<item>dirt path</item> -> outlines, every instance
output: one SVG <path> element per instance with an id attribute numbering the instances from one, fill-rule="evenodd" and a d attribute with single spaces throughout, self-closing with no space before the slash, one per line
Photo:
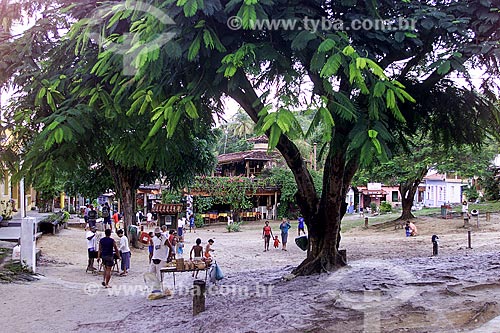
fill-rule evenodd
<path id="1" fill-rule="evenodd" d="M 472 249 L 467 249 L 467 232 L 461 220 L 421 218 L 416 221 L 420 236 L 407 238 L 402 229 L 354 229 L 342 235 L 342 247 L 346 248 L 350 266 L 336 273 L 296 278 L 290 281 L 281 279 L 306 256 L 295 244 L 289 244 L 289 251 L 274 250 L 264 253 L 259 222 L 244 226 L 241 233 L 226 233 L 224 226 L 200 229 L 195 233 L 187 233 L 185 250 L 189 251 L 198 236 L 205 242 L 213 237 L 216 258 L 226 277 L 217 287 L 208 286 L 207 311 L 193 318 L 191 314 L 192 298 L 190 294 L 193 279 L 189 273 L 176 274 L 177 287 L 173 297 L 154 301 L 147 301 L 142 277 L 148 266 L 147 250 L 133 250 L 130 274 L 126 277 L 112 276 L 112 290 L 100 287 L 101 276 L 85 273 L 86 245 L 82 229 L 67 229 L 54 236 L 43 236 L 37 243 L 43 254 L 38 272 L 44 276 L 34 283 L 0 285 L 1 303 L 6 314 L 2 332 L 64 332 L 71 331 L 92 332 L 139 331 L 164 332 L 460 332 L 496 332 L 489 321 L 500 315 L 500 306 L 497 301 L 500 295 L 500 257 L 500 216 L 494 215 L 489 223 L 480 219 L 480 228 L 472 228 Z M 440 256 L 431 258 L 432 248 L 430 238 L 434 233 L 440 237 Z M 167 277 L 164 286 L 172 288 L 172 279 Z M 273 230 L 277 233 L 277 223 L 272 223 Z M 296 230 L 291 230 L 290 241 L 295 235 Z"/>

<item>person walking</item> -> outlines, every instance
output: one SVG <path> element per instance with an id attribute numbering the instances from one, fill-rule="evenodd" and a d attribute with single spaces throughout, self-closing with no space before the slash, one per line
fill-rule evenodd
<path id="1" fill-rule="evenodd" d="M 121 229 L 117 230 L 117 234 L 120 238 L 119 248 L 121 259 L 122 257 L 121 263 L 121 267 L 122 271 L 119 276 L 126 276 L 128 273 L 128 269 L 130 268 L 130 264 L 131 252 L 129 247 L 129 243 L 128 238 L 124 235 L 124 231 Z"/>
<path id="2" fill-rule="evenodd" d="M 156 227 L 154 231 L 154 237 L 152 238 L 153 246 L 153 252 L 152 261 L 149 270 L 150 274 L 154 272 L 159 282 L 161 279 L 161 274 L 160 270 L 162 265 L 168 261 L 168 253 L 170 246 L 170 242 L 169 244 L 168 237 L 163 236 L 160 228 Z"/>
<path id="3" fill-rule="evenodd" d="M 97 255 L 98 260 L 102 259 L 103 264 L 105 268 L 102 285 L 106 288 L 111 288 L 109 283 L 111 276 L 111 270 L 114 264 L 114 257 L 113 253 L 117 253 L 118 259 L 121 259 L 118 248 L 115 241 L 111 236 L 111 229 L 106 229 L 104 238 L 100 239 L 99 246 L 98 257 Z"/>
<path id="4" fill-rule="evenodd" d="M 114 223 L 115 227 L 115 231 L 119 229 L 120 216 L 118 212 L 116 210 L 112 216 L 112 219 Z"/>
<path id="5" fill-rule="evenodd" d="M 189 226 L 190 234 L 192 230 L 196 233 L 195 226 L 195 220 L 194 215 L 191 215 L 189 219 Z"/>
<path id="6" fill-rule="evenodd" d="M 87 244 L 88 250 L 88 262 L 87 271 L 94 271 L 98 270 L 94 267 L 94 259 L 97 258 L 98 252 L 98 244 L 99 244 L 96 226 L 92 226 L 86 233 Z"/>
<path id="7" fill-rule="evenodd" d="M 269 251 L 270 240 L 273 235 L 273 239 L 274 238 L 271 227 L 269 225 L 269 221 L 265 221 L 265 225 L 263 228 L 263 232 L 262 236 L 264 240 L 264 252 Z"/>
<path id="8" fill-rule="evenodd" d="M 88 223 L 88 227 L 91 228 L 94 226 L 96 226 L 98 215 L 97 211 L 95 210 L 93 205 L 90 205 L 89 208 L 88 215 L 87 213 Z"/>
<path id="9" fill-rule="evenodd" d="M 112 229 L 111 218 L 111 212 L 109 204 L 106 202 L 105 202 L 102 207 L 101 212 L 103 219 L 103 223 L 104 229 L 107 229 L 109 224 L 109 229 Z"/>
<path id="10" fill-rule="evenodd" d="M 282 245 L 282 249 L 283 251 L 287 251 L 286 247 L 288 235 L 288 232 L 291 227 L 290 223 L 284 218 L 279 227 L 281 231 Z"/>
<path id="11" fill-rule="evenodd" d="M 304 236 L 306 234 L 305 232 L 305 228 L 304 223 L 305 225 L 304 221 L 305 222 L 304 218 L 301 216 L 299 216 L 298 219 L 298 235 L 299 237 L 301 232 L 303 232 Z"/>

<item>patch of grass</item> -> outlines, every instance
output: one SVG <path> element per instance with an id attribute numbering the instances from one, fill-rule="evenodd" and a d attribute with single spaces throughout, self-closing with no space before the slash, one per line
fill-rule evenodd
<path id="1" fill-rule="evenodd" d="M 492 202 L 477 203 L 479 204 L 471 203 L 469 205 L 469 211 L 473 210 L 474 209 L 478 210 L 481 215 L 481 213 L 492 212 L 499 212 L 500 210 L 500 201 L 490 201 Z"/>
<path id="2" fill-rule="evenodd" d="M 5 258 L 11 255 L 11 249 L 5 248 L 0 248 L 0 263 L 3 262 L 4 258 Z"/>

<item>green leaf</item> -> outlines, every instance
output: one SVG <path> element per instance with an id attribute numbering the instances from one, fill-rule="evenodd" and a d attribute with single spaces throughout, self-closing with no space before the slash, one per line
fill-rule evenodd
<path id="1" fill-rule="evenodd" d="M 324 78 L 326 77 L 330 77 L 336 75 L 337 72 L 341 65 L 342 57 L 341 55 L 337 53 L 330 57 L 328 59 L 326 63 L 322 69 L 320 73 L 320 76 Z"/>
<path id="2" fill-rule="evenodd" d="M 198 114 L 197 109 L 193 102 L 190 99 L 185 105 L 185 110 L 189 117 L 193 119 L 195 119 L 199 117 Z"/>
<path id="3" fill-rule="evenodd" d="M 336 44 L 334 40 L 330 39 L 326 39 L 320 44 L 318 48 L 318 52 L 327 52 L 331 50 L 335 47 Z"/>
<path id="4" fill-rule="evenodd" d="M 203 38 L 205 46 L 205 47 L 210 49 L 214 49 L 214 41 L 209 30 L 205 29 L 203 32 Z"/>
<path id="5" fill-rule="evenodd" d="M 316 35 L 309 31 L 306 30 L 302 31 L 294 38 L 292 42 L 291 47 L 293 50 L 301 50 L 305 49 L 309 41 L 316 39 Z"/>
<path id="6" fill-rule="evenodd" d="M 64 137 L 64 132 L 62 128 L 60 127 L 56 129 L 54 133 L 54 137 L 57 144 L 58 142 L 58 144 L 62 142 Z"/>
<path id="7" fill-rule="evenodd" d="M 370 129 L 369 131 L 368 129 L 368 137 L 372 139 L 376 138 L 378 134 L 379 133 L 375 130 Z"/>
<path id="8" fill-rule="evenodd" d="M 365 58 L 359 57 L 357 58 L 356 59 L 356 67 L 359 69 L 363 69 L 365 68 L 367 63 Z"/>
<path id="9" fill-rule="evenodd" d="M 349 56 L 354 55 L 356 52 L 354 48 L 350 45 L 349 45 L 345 47 L 342 52 L 344 55 Z"/>
<path id="10" fill-rule="evenodd" d="M 151 129 L 148 135 L 150 137 L 154 136 L 162 126 L 163 124 L 163 120 L 161 117 L 157 119 L 154 125 Z"/>
<path id="11" fill-rule="evenodd" d="M 391 109 L 395 107 L 396 105 L 395 97 L 394 92 L 394 91 L 389 89 L 386 93 L 386 102 L 387 108 Z"/>
<path id="12" fill-rule="evenodd" d="M 188 52 L 188 59 L 189 61 L 193 61 L 197 56 L 199 52 L 201 44 L 201 34 L 199 33 L 193 41 L 190 46 Z"/>
<path id="13" fill-rule="evenodd" d="M 380 97 L 384 95 L 386 89 L 386 85 L 383 82 L 379 81 L 375 84 L 373 94 L 374 97 Z"/>
<path id="14" fill-rule="evenodd" d="M 448 59 L 440 64 L 438 68 L 437 73 L 441 75 L 443 74 L 447 74 L 450 70 L 451 66 L 451 63 Z"/>
<path id="15" fill-rule="evenodd" d="M 269 141 L 268 146 L 269 150 L 270 150 L 276 147 L 279 141 L 279 139 L 282 133 L 281 132 L 281 128 L 275 123 L 271 128 L 269 137 Z"/>
<path id="16" fill-rule="evenodd" d="M 43 97 L 45 97 L 46 92 L 46 88 L 44 87 L 42 87 L 37 94 L 36 98 L 35 99 L 35 104 L 36 106 L 40 106 L 43 99 Z"/>
<path id="17" fill-rule="evenodd" d="M 375 148 L 378 155 L 379 153 L 379 156 L 382 152 L 382 148 L 379 140 L 375 138 L 372 138 L 371 141 Z"/>
<path id="18" fill-rule="evenodd" d="M 237 14 L 237 16 L 241 18 L 241 24 L 243 29 L 252 29 L 254 26 L 257 19 L 257 13 L 256 15 L 255 5 L 249 5 L 245 3 L 243 3 L 240 9 Z"/>

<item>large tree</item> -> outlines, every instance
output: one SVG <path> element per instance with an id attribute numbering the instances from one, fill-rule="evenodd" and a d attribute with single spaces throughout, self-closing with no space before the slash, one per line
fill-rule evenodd
<path id="1" fill-rule="evenodd" d="M 174 188 L 184 185 L 197 174 L 211 171 L 215 161 L 212 152 L 214 141 L 211 112 L 192 113 L 189 122 L 179 117 L 176 135 L 168 137 L 166 132 L 153 136 L 147 136 L 159 129 L 148 117 L 138 114 L 137 102 L 130 97 L 133 92 L 138 96 L 134 82 L 117 70 L 113 82 L 105 81 L 95 74 L 99 55 L 98 45 L 89 40 L 83 52 L 75 53 L 78 40 L 69 36 L 62 37 L 46 33 L 49 26 L 56 32 L 61 21 L 65 24 L 88 12 L 86 5 L 71 7 L 65 12 L 52 8 L 43 10 L 43 18 L 18 38 L 5 39 L 0 46 L 0 53 L 4 55 L 2 64 L 11 71 L 11 77 L 3 77 L 9 86 L 16 90 L 17 95 L 7 109 L 6 124 L 15 139 L 11 143 L 17 146 L 22 167 L 17 172 L 18 177 L 25 176 L 28 183 L 50 182 L 51 176 L 65 172 L 76 177 L 75 170 L 83 170 L 82 177 L 90 170 L 106 169 L 123 204 L 125 227 L 133 223 L 135 217 L 136 191 L 141 183 L 148 183 L 160 178 Z M 141 93 L 141 98 L 146 99 L 153 94 L 159 98 L 163 95 L 162 86 Z M 194 104 L 183 101 L 187 113 L 194 108 Z M 11 49 L 22 49 L 22 54 L 12 55 Z M 115 97 L 118 90 L 121 94 Z M 81 189 L 85 192 L 91 189 Z"/>
<path id="2" fill-rule="evenodd" d="M 489 139 L 477 146 L 464 145 L 460 146 L 449 144 L 445 145 L 436 143 L 421 135 L 416 135 L 412 138 L 408 138 L 408 144 L 406 148 L 400 147 L 393 150 L 394 154 L 388 161 L 360 169 L 356 175 L 354 182 L 360 185 L 369 182 L 383 182 L 390 185 L 398 186 L 401 194 L 402 214 L 397 220 L 406 220 L 414 218 L 411 210 L 414 204 L 414 198 L 420 184 L 431 169 L 444 173 L 451 173 L 459 176 L 464 179 L 483 176 L 494 158 L 499 151 L 498 146 L 493 140 Z"/>
<path id="3" fill-rule="evenodd" d="M 346 210 L 344 199 L 352 178 L 360 165 L 370 163 L 375 156 L 386 157 L 391 147 L 404 139 L 403 133 L 419 129 L 431 131 L 434 140 L 481 141 L 485 129 L 499 120 L 493 116 L 491 104 L 472 87 L 464 88 L 447 79 L 451 72 L 467 74 L 466 66 L 483 65 L 488 74 L 496 73 L 499 16 L 489 9 L 499 1 L 357 1 L 284 1 L 252 0 L 212 1 L 180 0 L 176 1 L 146 1 L 172 18 L 175 24 L 160 20 L 151 8 L 103 4 L 94 15 L 100 23 L 96 30 L 96 20 L 81 21 L 73 27 L 73 35 L 86 50 L 90 41 L 97 41 L 96 32 L 104 41 L 96 64 L 99 81 L 111 85 L 118 69 L 124 65 L 133 76 L 122 85 L 130 83 L 134 92 L 117 91 L 114 98 L 131 97 L 132 104 L 138 106 L 133 112 L 146 114 L 154 120 L 157 133 L 166 132 L 169 137 L 176 133 L 180 113 L 193 117 L 186 107 L 192 102 L 199 113 L 218 103 L 224 95 L 233 98 L 269 138 L 270 146 L 278 148 L 293 173 L 298 188 L 296 199 L 308 226 L 310 240 L 306 258 L 293 272 L 303 274 L 333 269 L 345 263 L 339 254 L 341 220 Z M 322 126 L 325 160 L 321 195 L 316 190 L 304 158 L 292 140 L 301 136 L 301 127 L 291 111 L 303 106 L 304 97 L 316 113 L 308 134 Z M 325 26 L 312 30 L 302 29 L 306 21 L 327 22 L 342 19 L 346 27 L 361 20 L 389 19 L 396 22 L 399 17 L 413 20 L 416 24 L 377 30 L 333 30 Z M 259 29 L 256 25 L 268 19 L 296 22 L 296 28 L 277 26 Z M 164 33 L 173 33 L 171 40 L 162 44 L 151 45 Z M 241 29 L 236 31 L 227 18 L 238 15 Z M 469 104 L 463 113 L 457 113 L 455 105 Z M 157 90 L 163 92 L 146 98 L 143 93 Z M 122 57 L 124 45 L 132 45 L 127 55 Z M 464 120 L 472 122 L 477 126 L 464 126 Z M 490 89 L 485 83 L 483 93 Z"/>

